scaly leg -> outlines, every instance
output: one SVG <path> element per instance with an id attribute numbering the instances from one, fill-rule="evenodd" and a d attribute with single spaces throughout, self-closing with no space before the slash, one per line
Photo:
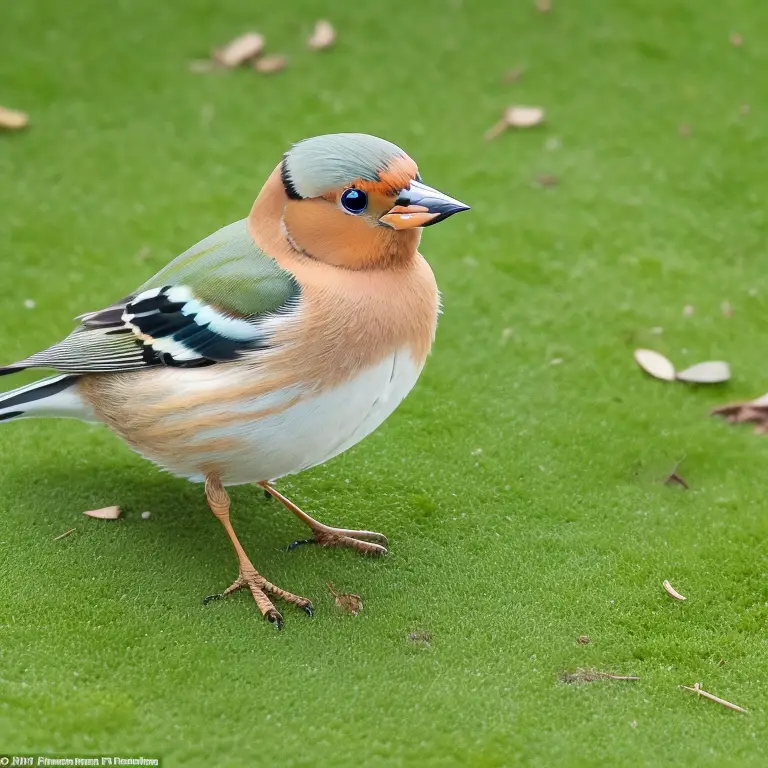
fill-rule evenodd
<path id="1" fill-rule="evenodd" d="M 328 547 L 351 547 L 364 554 L 373 555 L 382 555 L 387 553 L 388 540 L 383 534 L 370 531 L 335 528 L 320 523 L 304 512 L 297 506 L 273 487 L 270 483 L 264 481 L 257 484 L 267 493 L 279 501 L 309 527 L 313 538 L 295 541 L 288 547 L 289 551 L 302 544 L 315 543 Z"/>
<path id="2" fill-rule="evenodd" d="M 206 476 L 205 488 L 206 496 L 210 509 L 223 525 L 234 547 L 239 563 L 239 576 L 224 592 L 206 597 L 204 603 L 227 596 L 243 587 L 248 587 L 262 615 L 279 629 L 283 627 L 283 619 L 267 595 L 273 595 L 298 606 L 311 616 L 313 609 L 309 600 L 286 591 L 269 582 L 257 572 L 241 545 L 230 522 L 230 499 L 218 476 Z"/>

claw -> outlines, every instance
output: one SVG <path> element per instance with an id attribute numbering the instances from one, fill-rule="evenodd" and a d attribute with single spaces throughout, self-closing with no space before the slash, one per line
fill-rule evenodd
<path id="1" fill-rule="evenodd" d="M 216 594 L 212 594 L 207 596 L 202 599 L 203 605 L 206 605 L 211 602 L 220 599 L 224 596 L 220 593 Z"/>
<path id="2" fill-rule="evenodd" d="M 311 602 L 310 602 L 305 605 L 300 606 L 300 607 L 311 619 L 313 616 L 313 610 L 314 612 L 313 606 Z"/>
<path id="3" fill-rule="evenodd" d="M 266 617 L 269 622 L 275 625 L 277 630 L 279 631 L 283 629 L 284 623 L 282 616 L 278 611 L 272 610 L 267 613 Z"/>
<path id="4" fill-rule="evenodd" d="M 316 539 L 312 538 L 309 539 L 297 540 L 288 545 L 285 552 L 289 552 L 302 545 L 309 544 L 314 544 L 318 543 Z"/>

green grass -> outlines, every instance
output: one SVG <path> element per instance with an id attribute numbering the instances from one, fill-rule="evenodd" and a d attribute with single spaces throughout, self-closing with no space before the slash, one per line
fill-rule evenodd
<path id="1" fill-rule="evenodd" d="M 235 489 L 233 521 L 253 561 L 269 578 L 316 601 L 315 620 L 287 608 L 282 634 L 263 622 L 247 595 L 203 608 L 199 598 L 228 584 L 236 567 L 230 546 L 197 487 L 160 474 L 102 429 L 65 421 L 8 423 L 0 431 L 0 752 L 155 755 L 167 766 L 506 766 L 762 766 L 768 762 L 764 733 L 768 708 L 768 440 L 707 418 L 709 407 L 767 390 L 768 286 L 765 275 L 768 128 L 765 99 L 768 8 L 755 1 L 556 0 L 552 14 L 538 14 L 529 2 L 324 3 L 42 1 L 6 4 L 0 31 L 0 103 L 30 111 L 34 126 L 24 134 L 0 136 L 0 321 L 3 363 L 36 351 L 70 330 L 72 317 L 122 296 L 188 245 L 247 212 L 256 191 L 290 142 L 317 133 L 359 129 L 402 144 L 418 161 L 425 180 L 471 204 L 474 210 L 426 232 L 422 245 L 437 274 L 445 306 L 433 355 L 417 389 L 380 431 L 344 456 L 280 486 L 324 521 L 387 531 L 393 552 L 377 563 L 345 551 L 281 550 L 303 530 L 288 513 L 253 489 Z M 272 50 L 292 55 L 291 67 L 279 76 L 190 74 L 186 62 L 253 26 L 266 34 Z M 695 389 L 647 380 L 632 363 L 632 349 L 651 344 L 681 363 L 724 357 L 734 366 L 728 387 Z M 485 142 L 481 136 L 506 104 L 545 105 L 547 126 Z M 330 15 L 340 34 L 337 48 L 320 56 L 302 50 L 313 20 Z M 641 677 L 640 681 L 565 685 L 558 675 L 581 666 Z M 324 588 L 327 581 L 363 596 L 365 609 L 357 619 L 341 614 Z M 750 710 L 743 717 L 678 689 L 695 681 Z M 82 509 L 121 503 L 125 517 L 114 525 L 82 518 Z M 682 455 L 689 492 L 659 482 Z M 501 73 L 521 63 L 529 67 L 518 83 L 502 85 Z M 665 577 L 690 599 L 681 605 L 662 593 Z M 542 173 L 558 175 L 560 185 L 542 190 L 531 182 Z M 429 648 L 408 639 L 415 630 L 431 634 Z M 742 48 L 728 44 L 732 30 L 745 35 Z M 735 307 L 731 320 L 721 316 L 723 300 Z"/>

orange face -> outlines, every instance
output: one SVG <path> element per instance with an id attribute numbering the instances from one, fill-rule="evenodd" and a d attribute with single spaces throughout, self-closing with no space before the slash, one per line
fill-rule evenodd
<path id="1" fill-rule="evenodd" d="M 405 155 L 397 155 L 379 173 L 376 181 L 360 179 L 316 197 L 286 196 L 283 214 L 283 225 L 288 242 L 297 250 L 327 263 L 353 269 L 389 266 L 406 261 L 415 256 L 422 229 L 469 207 L 427 186 L 421 181 L 415 161 Z"/>

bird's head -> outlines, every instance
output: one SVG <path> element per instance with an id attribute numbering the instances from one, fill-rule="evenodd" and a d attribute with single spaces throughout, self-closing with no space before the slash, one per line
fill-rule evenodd
<path id="1" fill-rule="evenodd" d="M 285 155 L 279 168 L 285 200 L 282 219 L 283 232 L 291 247 L 306 255 L 337 266 L 359 269 L 395 266 L 415 256 L 422 228 L 439 222 L 458 212 L 467 210 L 468 206 L 422 183 L 416 163 L 402 150 L 388 141 L 366 134 L 331 134 L 308 139 L 295 144 Z"/>

